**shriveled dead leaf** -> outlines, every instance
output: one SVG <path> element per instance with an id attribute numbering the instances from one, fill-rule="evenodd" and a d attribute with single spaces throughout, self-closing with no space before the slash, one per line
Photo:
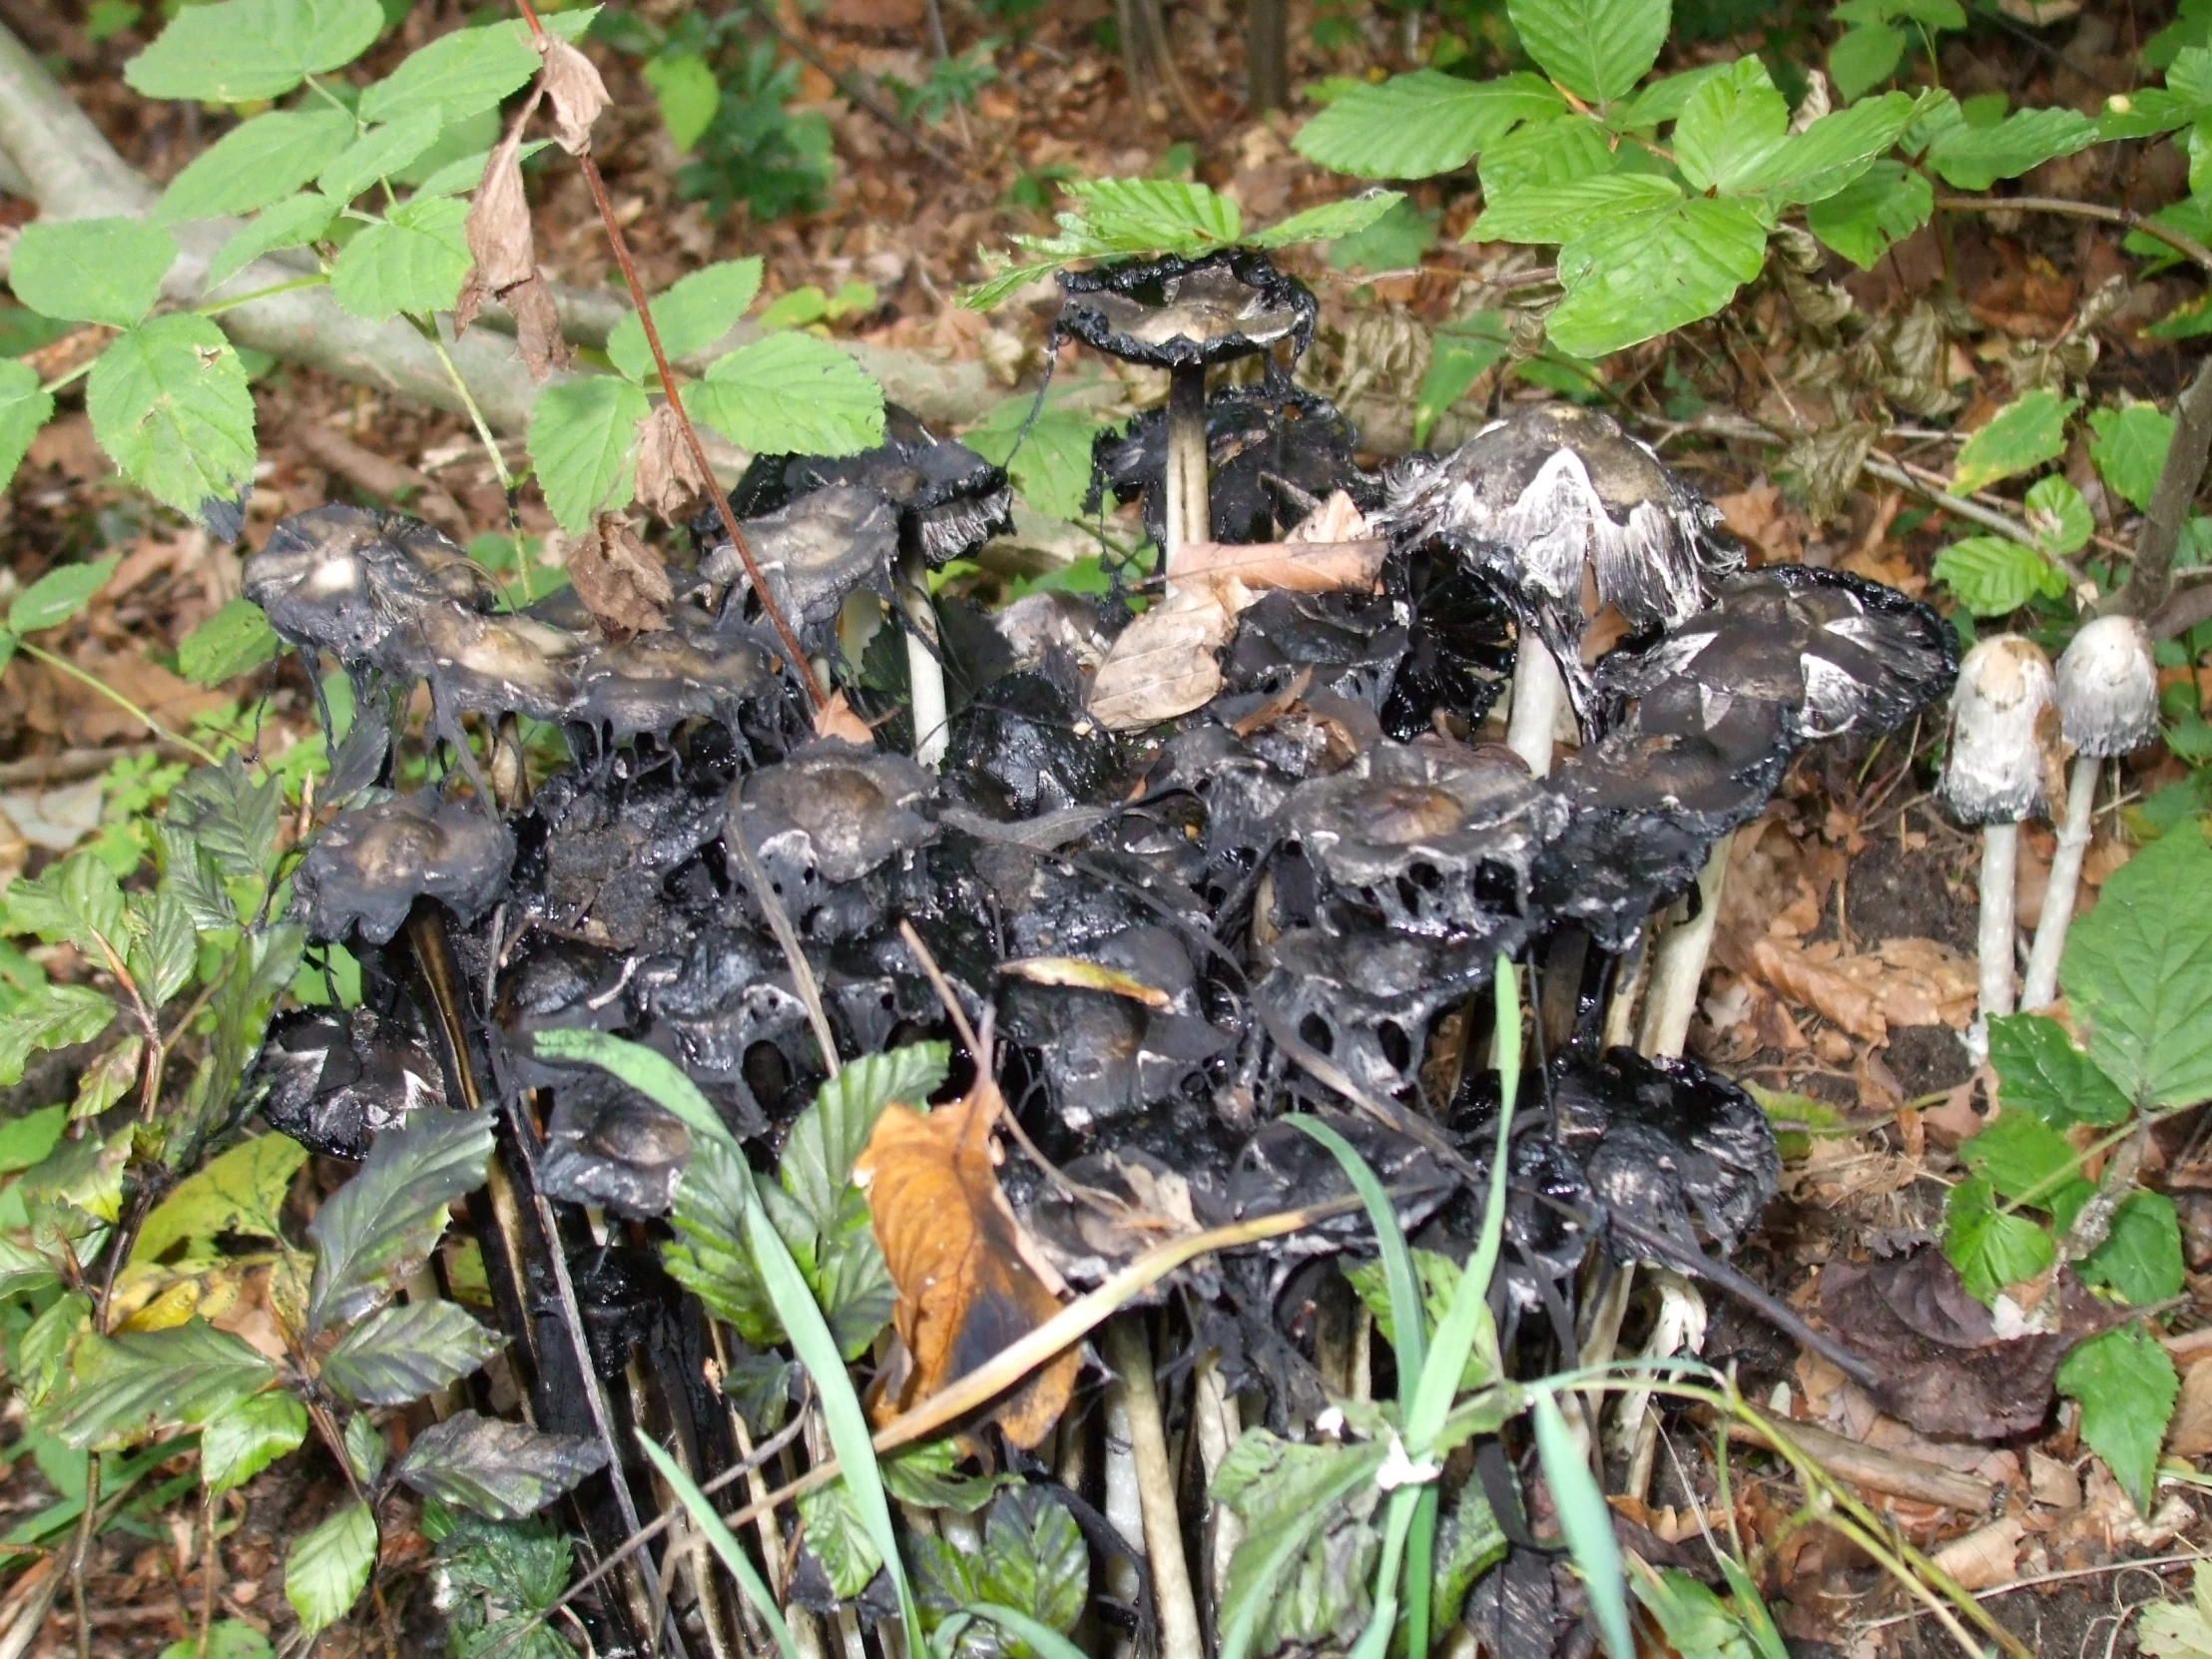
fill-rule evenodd
<path id="1" fill-rule="evenodd" d="M 1120 996 L 1157 1010 L 1169 1010 L 1173 999 L 1165 992 L 1122 971 L 1091 961 L 1069 957 L 1030 957 L 1001 962 L 999 972 L 1035 984 L 1092 990 Z"/>
<path id="2" fill-rule="evenodd" d="M 560 318 L 550 287 L 539 271 L 500 294 L 516 323 L 517 348 L 534 380 L 541 383 L 554 371 L 568 368 L 573 357 L 561 328 Z"/>
<path id="3" fill-rule="evenodd" d="M 2008 1516 L 1993 1520 L 1944 1545 L 1933 1558 L 1934 1563 L 1967 1591 L 1987 1589 L 2007 1582 L 2015 1576 L 2015 1564 L 2025 1527 L 2019 1518 Z"/>
<path id="4" fill-rule="evenodd" d="M 2168 1452 L 2183 1456 L 2199 1456 L 2212 1452 L 2212 1360 L 2193 1366 L 2186 1372 L 2164 1445 Z"/>
<path id="5" fill-rule="evenodd" d="M 863 748 L 873 748 L 873 731 L 850 707 L 842 690 L 831 694 L 824 705 L 815 711 L 814 730 L 818 738 L 832 739 Z"/>
<path id="6" fill-rule="evenodd" d="M 611 100 L 602 78 L 588 57 L 574 46 L 550 34 L 539 34 L 533 41 L 544 60 L 541 84 L 553 107 L 557 143 L 571 156 L 581 156 L 590 150 L 592 125 Z"/>
<path id="7" fill-rule="evenodd" d="M 708 481 L 685 437 L 674 405 L 663 401 L 641 423 L 635 475 L 636 494 L 641 505 L 666 524 L 687 523 L 697 499 L 707 491 Z"/>
<path id="8" fill-rule="evenodd" d="M 898 1295 L 892 1322 L 911 1359 L 911 1369 L 890 1403 L 901 1411 L 985 1364 L 1058 1313 L 1059 1303 L 1038 1272 L 997 1179 L 993 1128 L 1004 1103 L 995 1087 L 985 1081 L 960 1102 L 923 1113 L 896 1102 L 883 1109 L 853 1172 L 868 1194 L 873 1229 Z M 1080 1361 L 1071 1349 L 1031 1376 L 993 1413 L 1009 1441 L 1032 1448 L 1051 1430 L 1071 1394 Z"/>
<path id="9" fill-rule="evenodd" d="M 609 627 L 635 633 L 665 630 L 668 626 L 668 608 L 673 602 L 673 590 L 663 564 L 646 548 L 621 514 L 601 514 L 591 531 L 571 544 L 566 565 L 574 587 L 596 618 Z"/>
<path id="10" fill-rule="evenodd" d="M 1772 934 L 1753 943 L 1747 957 L 1752 972 L 1785 998 L 1813 1009 L 1850 1035 L 1874 1042 L 1887 1041 L 1889 1027 L 1942 1024 L 1963 1030 L 1972 1017 L 1975 993 L 1974 963 L 1935 940 L 1916 938 L 1883 939 L 1871 951 L 1847 953 L 1834 939 L 1803 946 Z"/>
<path id="11" fill-rule="evenodd" d="M 531 224 L 519 157 L 523 119 L 514 122 L 490 156 L 464 223 L 464 236 L 473 261 L 472 285 L 479 285 L 485 294 L 497 294 L 533 276 L 537 270 Z"/>
<path id="12" fill-rule="evenodd" d="M 1293 543 L 1344 542 L 1369 539 L 1370 532 L 1367 519 L 1348 492 L 1338 488 L 1326 500 L 1288 533 L 1286 540 Z"/>
<path id="13" fill-rule="evenodd" d="M 1387 543 L 1378 538 L 1346 541 L 1289 541 L 1273 543 L 1231 544 L 1192 542 L 1183 544 L 1168 575 L 1172 582 L 1193 586 L 1207 585 L 1223 592 L 1224 602 L 1242 610 L 1266 589 L 1302 592 L 1373 591 L 1387 550 Z"/>
<path id="14" fill-rule="evenodd" d="M 1118 635 L 1093 679 L 1088 710 L 1101 725 L 1116 731 L 1140 730 L 1194 711 L 1212 699 L 1225 683 L 1215 653 L 1228 643 L 1233 631 L 1232 614 L 1211 592 L 1187 588 L 1136 618 Z"/>
<path id="15" fill-rule="evenodd" d="M 1887 1040 L 1888 1029 L 1871 988 L 1838 969 L 1833 959 L 1825 961 L 1808 951 L 1770 937 L 1757 940 L 1750 949 L 1750 965 L 1762 980 L 1790 1001 L 1812 1008 L 1847 1033 L 1872 1041 Z"/>

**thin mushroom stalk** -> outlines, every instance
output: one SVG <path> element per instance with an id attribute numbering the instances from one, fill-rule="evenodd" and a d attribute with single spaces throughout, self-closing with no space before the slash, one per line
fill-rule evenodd
<path id="1" fill-rule="evenodd" d="M 1205 414 L 1207 368 L 1203 362 L 1182 363 L 1172 369 L 1167 414 L 1165 568 L 1172 572 L 1185 545 L 1211 540 L 1209 458 Z"/>
<path id="2" fill-rule="evenodd" d="M 2136 618 L 2115 615 L 2088 622 L 2060 656 L 2055 675 L 2055 695 L 2063 737 L 2075 750 L 2064 819 L 2059 831 L 2040 918 L 2023 979 L 2019 1006 L 2032 1011 L 2056 1000 L 2058 971 L 2090 835 L 2097 784 L 2105 761 L 2130 753 L 2152 740 L 2157 730 L 2157 675 L 2149 634 Z"/>
<path id="3" fill-rule="evenodd" d="M 1526 763 L 1532 776 L 1542 778 L 1550 772 L 1559 714 L 1568 701 L 1565 683 L 1550 652 L 1531 630 L 1524 629 L 1520 634 L 1510 695 L 1506 745 Z"/>
<path id="4" fill-rule="evenodd" d="M 1966 1041 L 1976 1056 L 1986 1053 L 1988 1020 L 2013 1012 L 2016 947 L 2015 894 L 2019 822 L 2044 804 L 2044 725 L 2055 689 L 2049 661 L 2037 646 L 2017 636 L 1997 635 L 1980 641 L 1962 662 L 1951 702 L 1948 756 L 1937 796 L 1961 825 L 1983 829 L 1978 935 L 1979 985 L 1977 1016 Z"/>

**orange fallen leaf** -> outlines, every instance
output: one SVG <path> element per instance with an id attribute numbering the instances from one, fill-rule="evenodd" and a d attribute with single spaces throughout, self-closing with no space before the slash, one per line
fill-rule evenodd
<path id="1" fill-rule="evenodd" d="M 892 1326 L 911 1357 L 911 1368 L 888 1403 L 902 1411 L 991 1360 L 1054 1316 L 1060 1304 L 1030 1261 L 1020 1227 L 998 1184 L 992 1129 L 1004 1104 L 995 1086 L 985 1080 L 961 1101 L 924 1114 L 896 1102 L 883 1108 L 853 1174 L 868 1193 L 873 1229 L 897 1293 Z M 1070 1397 L 1080 1362 L 1072 1349 L 1037 1371 L 993 1412 L 1010 1442 L 1032 1448 L 1050 1431 Z"/>
<path id="2" fill-rule="evenodd" d="M 849 705 L 842 690 L 832 694 L 815 713 L 814 721 L 816 737 L 826 739 L 832 739 L 863 748 L 873 748 L 873 732 Z"/>
<path id="3" fill-rule="evenodd" d="M 1167 578 L 1177 584 L 1225 586 L 1233 581 L 1252 591 L 1278 589 L 1298 592 L 1373 591 L 1387 550 L 1387 543 L 1377 538 L 1331 542 L 1288 541 L 1273 543 L 1229 544 L 1191 541 L 1182 545 Z M 1237 609 L 1251 602 L 1240 600 Z"/>

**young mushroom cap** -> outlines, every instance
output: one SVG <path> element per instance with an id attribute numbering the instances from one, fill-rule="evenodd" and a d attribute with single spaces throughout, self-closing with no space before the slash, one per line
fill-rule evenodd
<path id="1" fill-rule="evenodd" d="M 1207 365 L 1265 352 L 1287 338 L 1300 353 L 1310 341 L 1319 306 L 1312 292 L 1259 254 L 1231 249 L 1196 260 L 1175 257 L 1058 275 L 1065 296 L 1054 331 L 1123 361 L 1168 368 Z"/>
<path id="2" fill-rule="evenodd" d="M 757 857 L 806 871 L 807 881 L 851 882 L 933 838 L 936 827 L 909 809 L 933 793 L 934 777 L 900 755 L 857 751 L 840 743 L 825 742 L 797 751 L 789 760 L 754 773 L 732 789 L 731 821 Z"/>
<path id="3" fill-rule="evenodd" d="M 2047 657 L 2031 640 L 1998 634 L 1979 641 L 1961 663 L 1951 702 L 1948 753 L 1937 795 L 1963 826 L 2016 823 L 2036 812 L 2045 800 L 2046 752 L 2043 728 L 2054 692 L 2054 678 Z"/>
<path id="4" fill-rule="evenodd" d="M 2064 740 L 2078 752 L 2101 760 L 2128 754 L 2155 738 L 2158 725 L 2158 686 L 2150 633 L 2137 618 L 2114 615 L 2091 620 L 2080 629 L 2058 659 L 2055 672 L 2055 696 Z"/>

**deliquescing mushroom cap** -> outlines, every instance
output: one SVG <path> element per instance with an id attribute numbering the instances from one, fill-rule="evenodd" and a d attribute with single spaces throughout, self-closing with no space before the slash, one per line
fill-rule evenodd
<path id="1" fill-rule="evenodd" d="M 2045 802 L 2045 749 L 2043 728 L 2054 694 L 2054 679 L 2048 658 L 2033 642 L 2013 635 L 1994 635 L 1977 642 L 1962 662 L 1951 700 L 1948 753 L 1937 796 L 1961 823 L 1968 826 L 2015 823 L 2035 813 Z"/>
<path id="2" fill-rule="evenodd" d="M 2148 629 L 2136 618 L 2114 615 L 2091 620 L 2079 630 L 2058 659 L 2055 672 L 2055 697 L 2065 741 L 2081 754 L 2103 759 L 2125 755 L 2152 741 L 2158 730 L 2158 689 L 2156 665 Z"/>
<path id="3" fill-rule="evenodd" d="M 356 929 L 367 942 L 382 943 L 392 939 L 418 896 L 439 899 L 466 923 L 484 914 L 506 889 L 514 859 L 514 839 L 498 818 L 466 802 L 394 797 L 341 815 L 324 830 L 302 859 L 294 879 L 294 892 L 312 938 L 341 941 Z"/>
<path id="4" fill-rule="evenodd" d="M 1058 275 L 1065 296 L 1054 330 L 1119 359 L 1162 368 L 1208 365 L 1266 352 L 1287 339 L 1300 354 L 1311 340 L 1319 305 L 1311 291 L 1257 253 L 1230 249 L 1195 260 L 1175 257 Z"/>

